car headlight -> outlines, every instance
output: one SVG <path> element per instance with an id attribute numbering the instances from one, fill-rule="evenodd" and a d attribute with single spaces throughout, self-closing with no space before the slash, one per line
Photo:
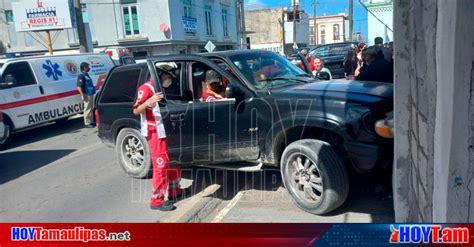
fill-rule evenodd
<path id="1" fill-rule="evenodd" d="M 375 130 L 378 135 L 385 138 L 394 138 L 394 120 L 392 119 L 384 119 L 376 122 L 375 126 Z"/>

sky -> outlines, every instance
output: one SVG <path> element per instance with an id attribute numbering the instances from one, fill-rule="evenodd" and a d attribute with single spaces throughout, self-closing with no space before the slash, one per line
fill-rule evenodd
<path id="1" fill-rule="evenodd" d="M 330 15 L 342 13 L 348 13 L 349 0 L 316 0 L 317 6 L 316 15 L 318 16 L 326 14 L 326 15 Z M 359 2 L 359 0 L 353 0 L 354 4 L 354 32 L 361 32 L 362 36 L 367 40 L 367 12 L 362 6 Z M 278 6 L 291 7 L 293 0 L 245 0 L 245 8 L 250 9 L 256 9 L 268 7 L 280 7 Z M 312 7 L 313 0 L 300 0 L 301 8 L 311 15 L 313 14 L 313 5 Z"/>

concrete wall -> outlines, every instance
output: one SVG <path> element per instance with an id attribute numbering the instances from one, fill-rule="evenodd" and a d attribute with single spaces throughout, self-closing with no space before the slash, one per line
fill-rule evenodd
<path id="1" fill-rule="evenodd" d="M 266 9 L 262 10 L 246 11 L 245 13 L 246 31 L 253 33 L 247 35 L 251 40 L 251 44 L 260 44 L 277 43 L 281 43 L 281 26 L 277 20 L 282 18 L 283 8 L 275 8 L 273 9 Z"/>
<path id="2" fill-rule="evenodd" d="M 282 30 L 281 25 L 278 20 L 283 18 L 282 16 L 283 12 L 283 8 L 273 8 L 271 9 L 251 10 L 245 12 L 246 31 L 252 32 L 246 36 L 250 37 L 252 49 L 256 47 L 272 50 L 276 44 L 282 44 Z M 309 18 L 307 14 L 302 14 L 302 18 L 300 22 L 297 22 L 296 29 L 297 36 L 296 41 L 300 47 L 306 47 L 309 43 Z M 292 51 L 293 41 L 293 22 L 288 22 L 285 16 L 285 34 L 286 52 Z M 280 47 L 279 51 L 283 50 Z"/>
<path id="3" fill-rule="evenodd" d="M 393 176 L 396 222 L 473 222 L 473 205 L 468 188 L 474 186 L 471 181 L 474 176 L 472 169 L 474 162 L 472 151 L 474 133 L 472 93 L 473 80 L 472 75 L 474 56 L 473 46 L 474 36 L 472 25 L 465 25 L 473 22 L 474 2 L 467 0 L 454 1 L 442 0 L 438 1 L 434 0 L 419 1 L 399 0 L 394 5 L 395 55 L 395 112 L 396 128 L 394 172 Z"/>
<path id="4" fill-rule="evenodd" d="M 93 41 L 97 41 L 99 46 L 101 47 L 118 45 L 117 40 L 124 38 L 124 32 L 122 20 L 122 15 L 119 0 L 88 0 L 87 3 L 88 8 L 89 20 L 91 31 Z"/>
<path id="5" fill-rule="evenodd" d="M 473 53 L 474 33 L 474 27 L 469 24 L 474 22 L 474 2 L 470 0 L 459 0 L 454 2 L 445 0 L 438 2 L 438 32 L 437 41 L 437 68 L 438 86 L 436 112 L 435 145 L 434 149 L 435 153 L 434 173 L 433 220 L 440 222 L 474 222 L 474 203 L 472 203 L 471 190 L 474 185 L 474 161 L 472 157 L 473 148 L 472 144 L 473 132 L 472 115 L 474 111 L 472 104 L 472 71 L 474 59 Z"/>

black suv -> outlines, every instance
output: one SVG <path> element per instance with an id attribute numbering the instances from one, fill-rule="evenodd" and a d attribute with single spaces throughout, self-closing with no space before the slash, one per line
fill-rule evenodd
<path id="1" fill-rule="evenodd" d="M 390 168 L 393 155 L 393 140 L 377 134 L 376 127 L 393 109 L 393 91 L 392 84 L 372 82 L 317 81 L 292 64 L 287 59 L 272 52 L 251 50 L 247 51 L 231 51 L 198 55 L 172 55 L 149 58 L 146 63 L 117 67 L 112 70 L 96 99 L 95 115 L 99 130 L 99 137 L 107 144 L 115 148 L 121 166 L 128 175 L 138 178 L 149 177 L 152 167 L 146 139 L 141 136 L 139 118 L 132 113 L 132 106 L 137 94 L 137 88 L 150 78 L 166 97 L 166 101 L 160 104 L 169 143 L 170 161 L 181 166 L 189 165 L 208 166 L 236 163 L 253 163 L 257 168 L 266 165 L 280 167 L 285 186 L 298 206 L 307 211 L 316 214 L 324 214 L 340 206 L 345 200 L 349 192 L 348 169 L 366 173 L 381 168 Z M 207 70 L 215 70 L 221 77 L 225 99 L 212 102 L 203 102 L 201 96 L 206 87 L 204 81 Z M 176 77 L 173 82 L 174 87 L 162 89 L 156 70 L 158 64 L 171 62 L 177 65 Z"/>
<path id="2" fill-rule="evenodd" d="M 323 45 L 318 46 L 318 47 L 310 52 L 311 56 L 315 57 L 317 56 L 322 58 L 325 63 L 325 67 L 329 69 L 334 79 L 345 78 L 345 75 L 343 63 L 344 59 L 352 45 L 356 46 L 359 44 L 356 42 L 346 42 L 342 43 L 338 43 Z"/>

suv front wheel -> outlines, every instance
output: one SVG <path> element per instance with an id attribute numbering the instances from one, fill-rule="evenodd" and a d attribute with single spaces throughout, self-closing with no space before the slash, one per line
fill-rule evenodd
<path id="1" fill-rule="evenodd" d="M 343 204 L 347 197 L 349 189 L 349 182 L 346 168 L 340 157 L 328 143 L 319 140 L 305 139 L 290 144 L 284 151 L 281 160 L 281 171 L 284 184 L 296 205 L 302 209 L 312 214 L 323 215 L 337 208 Z"/>
<path id="2" fill-rule="evenodd" d="M 138 130 L 129 128 L 125 128 L 120 131 L 117 137 L 116 142 L 116 151 L 118 158 L 120 164 L 123 170 L 130 176 L 136 178 L 147 178 L 151 176 L 152 170 L 151 156 L 146 138 L 142 136 Z"/>

